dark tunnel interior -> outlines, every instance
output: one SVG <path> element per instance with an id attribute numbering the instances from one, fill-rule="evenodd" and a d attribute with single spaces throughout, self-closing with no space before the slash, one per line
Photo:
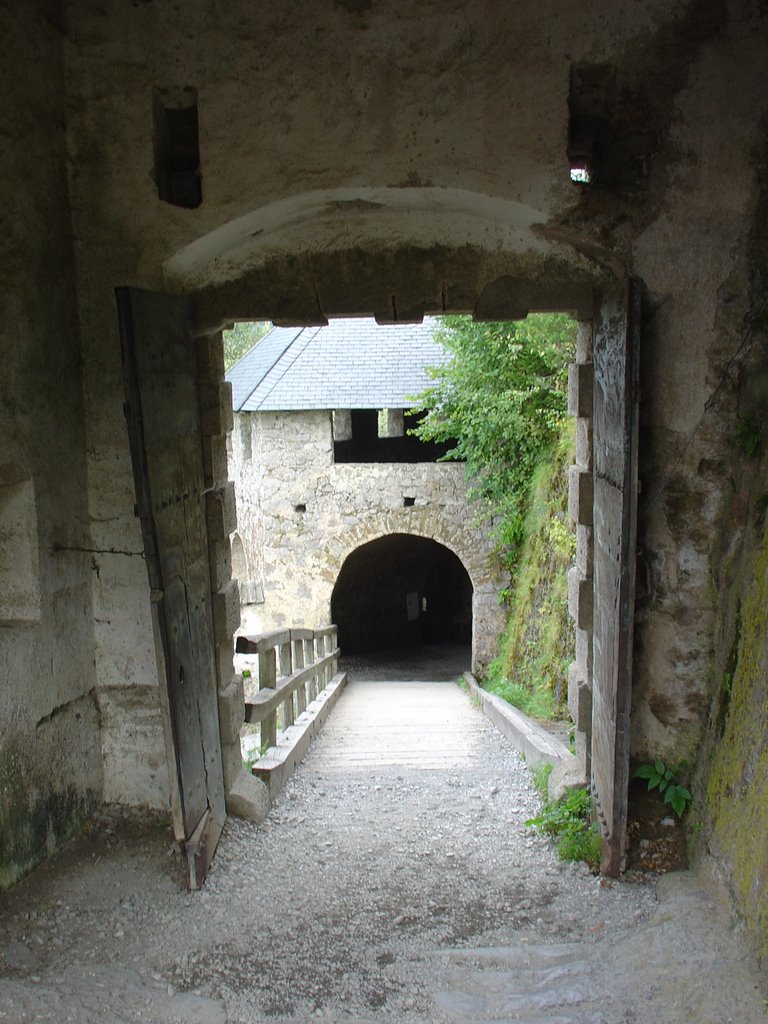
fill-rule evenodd
<path id="1" fill-rule="evenodd" d="M 447 548 L 431 539 L 405 534 L 391 534 L 358 547 L 345 561 L 335 584 L 331 602 L 332 620 L 339 628 L 339 646 L 344 654 L 368 654 L 446 644 L 472 644 L 472 583 L 459 558 Z"/>

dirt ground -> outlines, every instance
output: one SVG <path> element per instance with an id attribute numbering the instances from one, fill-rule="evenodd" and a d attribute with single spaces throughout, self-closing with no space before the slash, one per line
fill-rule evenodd
<path id="1" fill-rule="evenodd" d="M 203 892 L 184 891 L 180 858 L 167 822 L 154 815 L 105 810 L 90 832 L 0 899 L 0 1023 L 98 1024 L 292 1024 L 321 1020 L 358 1024 L 493 1021 L 497 1024 L 759 1024 L 768 1020 L 758 976 L 737 927 L 685 871 L 661 877 L 635 872 L 630 880 L 606 884 L 582 866 L 560 862 L 548 842 L 523 824 L 539 808 L 527 768 L 459 688 L 450 683 L 396 685 L 355 682 L 339 703 L 322 735 L 261 826 L 230 818 Z"/>

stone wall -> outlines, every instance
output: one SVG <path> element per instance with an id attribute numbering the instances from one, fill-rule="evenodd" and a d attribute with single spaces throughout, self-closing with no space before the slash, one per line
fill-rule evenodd
<path id="1" fill-rule="evenodd" d="M 730 628 L 721 602 L 721 532 L 736 549 L 750 525 L 747 508 L 732 505 L 733 432 L 739 412 L 738 368 L 745 316 L 766 297 L 753 272 L 756 251 L 765 249 L 765 228 L 754 219 L 765 179 L 768 64 L 765 60 L 766 12 L 751 0 L 623 6 L 604 0 L 566 10 L 553 0 L 490 6 L 455 1 L 393 4 L 276 2 L 257 12 L 248 3 L 126 4 L 118 0 L 72 0 L 67 5 L 64 80 L 53 3 L 2 5 L 7 34 L 3 115 L 14 141 L 3 153 L 8 211 L 5 331 L 11 330 L 3 436 L 10 464 L 22 466 L 19 501 L 39 500 L 40 603 L 45 625 L 7 632 L 12 679 L 31 668 L 36 680 L 53 674 L 68 643 L 74 647 L 51 689 L 8 686 L 8 720 L 25 743 L 67 690 L 78 701 L 93 685 L 116 712 L 104 733 L 110 796 L 163 801 L 163 785 L 142 751 L 122 782 L 117 768 L 129 755 L 110 742 L 145 693 L 148 730 L 157 670 L 126 436 L 113 287 L 124 284 L 194 294 L 201 334 L 237 317 L 315 323 L 332 314 L 372 314 L 395 320 L 448 310 L 504 319 L 525 314 L 529 308 L 567 308 L 588 319 L 603 283 L 632 271 L 646 284 L 642 368 L 638 590 L 632 734 L 634 756 L 700 760 L 712 707 L 719 701 Z M 198 103 L 201 201 L 195 209 L 159 198 L 153 120 L 161 89 L 166 99 L 191 88 Z M 82 413 L 69 386 L 78 377 L 67 221 L 72 210 L 85 400 L 88 509 L 96 561 L 51 559 L 53 509 L 78 546 L 85 531 Z M 39 402 L 58 413 L 44 468 L 26 463 L 28 438 L 42 436 L 34 414 Z M 741 684 L 756 700 L 764 690 L 765 677 L 745 660 Z M 579 160 L 593 167 L 592 185 L 571 183 L 568 169 Z M 64 187 L 62 140 L 65 117 L 70 196 Z M 96 632 L 94 677 L 89 639 L 76 609 Z M 748 573 L 732 579 L 745 603 L 750 586 Z M 724 876 L 734 882 L 741 869 L 724 857 Z M 748 744 L 733 755 L 746 766 L 755 752 Z M 765 924 L 752 912 L 754 934 L 765 935 Z M 94 584 L 89 598 L 80 589 L 88 572 Z M 156 715 L 155 750 L 162 743 Z"/>
<path id="2" fill-rule="evenodd" d="M 0 329 L 0 630 L 0 889 L 8 884 L 78 831 L 101 796 L 102 772 L 99 751 L 99 718 L 93 668 L 91 579 L 96 577 L 103 559 L 90 552 L 80 350 L 67 191 L 64 121 L 64 72 L 61 28 L 48 4 L 31 4 L 10 6 L 2 15 L 4 51 L 0 79 L 2 83 L 4 143 L 0 150 L 0 179 L 3 183 L 0 284 L 4 299 Z"/>
<path id="3" fill-rule="evenodd" d="M 344 561 L 357 547 L 387 534 L 402 533 L 431 538 L 457 554 L 473 584 L 473 667 L 481 674 L 496 652 L 496 641 L 504 622 L 498 594 L 507 581 L 497 569 L 488 532 L 472 523 L 477 512 L 468 501 L 464 465 L 456 463 L 334 464 L 331 412 L 325 410 L 301 412 L 236 413 L 232 439 L 232 471 L 236 483 L 238 535 L 243 545 L 248 576 L 241 590 L 243 606 L 241 632 L 254 634 L 285 626 L 320 628 L 330 622 L 331 594 Z M 404 498 L 414 499 L 405 507 Z"/>

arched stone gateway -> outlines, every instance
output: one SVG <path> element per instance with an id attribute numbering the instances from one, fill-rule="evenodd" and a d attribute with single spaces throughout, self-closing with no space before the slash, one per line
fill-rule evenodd
<path id="1" fill-rule="evenodd" d="M 627 266 L 646 283 L 643 345 L 637 614 L 622 599 L 616 605 L 634 661 L 631 708 L 621 708 L 621 727 L 635 761 L 687 758 L 692 767 L 697 852 L 713 855 L 757 946 L 768 948 L 766 873 L 753 837 L 766 832 L 765 735 L 765 431 L 766 191 L 766 10 L 755 3 L 620 5 L 604 0 L 569 10 L 528 0 L 512 5 L 449 3 L 300 5 L 275 0 L 265 15 L 244 5 L 172 4 L 72 3 L 6 4 L 4 125 L 17 144 L 2 153 L 11 240 L 5 259 L 7 323 L 13 325 L 0 405 L 3 466 L 22 467 L 23 477 L 6 478 L 5 523 L 28 556 L 25 588 L 4 615 L 2 712 L 0 834 L 15 837 L 0 859 L 0 883 L 15 878 L 79 825 L 99 799 L 166 805 L 175 782 L 172 757 L 168 787 L 158 696 L 166 685 L 155 622 L 166 591 L 148 580 L 129 453 L 114 288 L 123 285 L 186 296 L 182 350 L 199 372 L 204 507 L 210 588 L 214 659 L 208 684 L 220 693 L 223 768 L 228 791 L 242 769 L 231 707 L 236 703 L 231 640 L 240 609 L 230 578 L 229 536 L 236 526 L 224 452 L 230 410 L 216 340 L 202 340 L 233 319 L 254 317 L 301 325 L 350 314 L 397 322 L 447 310 L 503 320 L 544 308 L 568 309 L 595 323 L 595 378 L 599 388 L 615 346 L 601 347 L 605 290 L 621 286 Z M 612 650 L 589 642 L 590 596 L 607 599 L 593 619 L 603 629 L 613 590 L 573 575 L 578 647 L 591 674 L 593 656 L 611 663 Z M 577 475 L 579 524 L 591 530 L 588 475 Z M 178 421 L 196 406 L 167 395 L 159 402 L 169 421 Z M 385 531 L 409 532 L 409 508 L 393 506 Z M 340 552 L 356 515 L 344 509 L 334 527 Z M 313 515 L 298 496 L 280 520 Z M 182 479 L 165 510 L 193 500 Z M 602 487 L 616 467 L 594 463 Z M 592 553 L 581 545 L 582 568 L 592 570 Z M 582 443 L 592 440 L 584 404 Z M 595 544 L 594 579 L 605 568 Z M 249 571 L 261 579 L 260 561 L 249 558 Z M 306 566 L 292 567 L 298 589 Z M 173 445 L 160 447 L 172 469 Z"/>
<path id="2" fill-rule="evenodd" d="M 472 603 L 473 589 L 470 577 L 458 557 L 446 547 L 430 539 L 406 534 L 389 534 L 355 549 L 345 560 L 333 589 L 331 601 L 331 616 L 339 631 L 339 644 L 343 653 L 364 654 L 406 649 L 416 653 L 424 646 L 452 644 L 465 645 L 469 653 L 472 636 Z"/>
<path id="3" fill-rule="evenodd" d="M 495 654 L 498 636 L 504 622 L 499 596 L 509 577 L 499 569 L 489 531 L 475 521 L 477 511 L 468 500 L 464 465 L 457 463 L 334 463 L 333 458 L 333 420 L 329 411 L 237 413 L 232 439 L 232 471 L 237 484 L 238 532 L 244 541 L 249 565 L 259 567 L 260 579 L 251 581 L 242 602 L 241 632 L 257 633 L 291 624 L 317 628 L 327 623 L 332 613 L 332 595 L 343 566 L 356 550 L 393 534 L 426 540 L 451 552 L 470 577 L 472 593 L 472 666 L 481 673 Z"/>

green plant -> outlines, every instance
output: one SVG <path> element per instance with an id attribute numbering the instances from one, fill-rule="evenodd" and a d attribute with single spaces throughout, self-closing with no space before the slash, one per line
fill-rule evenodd
<path id="1" fill-rule="evenodd" d="M 243 758 L 243 764 L 247 771 L 250 773 L 263 752 L 252 748 Z"/>
<path id="2" fill-rule="evenodd" d="M 763 422 L 761 418 L 754 416 L 739 417 L 735 433 L 735 441 L 740 450 L 746 455 L 751 456 L 755 454 L 760 444 L 763 427 Z"/>
<path id="3" fill-rule="evenodd" d="M 525 823 L 527 827 L 532 827 L 554 839 L 559 857 L 564 860 L 584 860 L 592 867 L 599 866 L 601 851 L 601 839 L 596 825 L 591 822 L 591 799 L 588 791 L 583 789 L 574 789 L 557 801 L 545 804 L 540 814 Z"/>
<path id="4" fill-rule="evenodd" d="M 545 803 L 548 799 L 548 783 L 554 767 L 553 762 L 545 761 L 533 767 L 531 770 L 533 784 L 539 795 Z"/>
<path id="5" fill-rule="evenodd" d="M 668 766 L 661 759 L 657 759 L 652 763 L 641 765 L 635 773 L 635 777 L 648 780 L 648 790 L 658 789 L 663 798 L 664 803 L 670 805 L 680 818 L 694 798 L 688 789 L 679 782 L 678 776 L 680 769 L 675 766 Z"/>

